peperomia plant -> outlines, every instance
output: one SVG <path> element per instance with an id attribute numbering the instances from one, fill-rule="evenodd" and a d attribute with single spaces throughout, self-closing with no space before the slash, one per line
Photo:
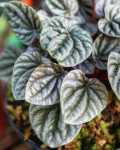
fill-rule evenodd
<path id="1" fill-rule="evenodd" d="M 102 70 L 108 70 L 108 77 L 113 90 L 120 100 L 120 19 L 120 11 L 119 0 L 108 0 L 107 4 L 105 0 L 77 0 L 45 0 L 44 7 L 47 11 L 41 10 L 37 12 L 32 8 L 21 2 L 11 2 L 6 4 L 4 8 L 5 15 L 9 25 L 18 38 L 26 45 L 26 52 L 15 47 L 7 47 L 0 56 L 0 75 L 3 80 L 11 83 L 14 97 L 16 101 L 24 100 L 30 103 L 29 116 L 33 130 L 39 139 L 44 143 L 53 148 L 66 144 L 73 140 L 80 131 L 82 124 L 90 121 L 94 118 L 107 106 L 108 98 L 108 93 L 107 89 L 103 83 L 94 77 L 95 68 L 98 68 Z M 97 20 L 99 29 L 103 33 L 99 33 L 96 26 Z M 94 75 L 90 79 L 88 74 L 89 74 Z M 94 18 L 91 18 L 92 13 Z"/>

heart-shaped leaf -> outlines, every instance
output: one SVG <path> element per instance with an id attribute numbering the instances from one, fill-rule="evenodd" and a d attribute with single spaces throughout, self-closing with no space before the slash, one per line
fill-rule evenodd
<path id="1" fill-rule="evenodd" d="M 65 67 L 68 67 L 75 66 L 80 63 L 84 61 L 87 57 L 89 57 L 92 51 L 92 46 L 93 44 L 92 39 L 89 33 L 82 29 L 77 27 L 72 29 L 72 28 L 70 25 L 68 20 L 61 17 L 53 17 L 43 28 L 41 32 L 40 40 L 41 46 L 43 49 L 47 50 L 54 59 L 56 59 L 59 64 Z"/>
<path id="2" fill-rule="evenodd" d="M 13 31 L 16 35 L 24 44 L 29 45 L 32 43 L 35 38 L 39 38 L 39 36 L 41 28 L 41 24 L 38 14 L 37 16 L 37 12 L 32 8 L 23 3 L 19 2 L 11 2 L 7 4 L 6 3 L 5 10 L 5 15 L 7 19 L 8 23 L 12 29 Z"/>
<path id="3" fill-rule="evenodd" d="M 48 105 L 52 105 L 58 103 L 60 99 L 60 94 L 59 94 L 61 86 L 63 79 L 66 74 L 66 72 L 64 72 L 63 68 L 62 68 L 58 65 L 53 63 L 49 63 L 47 64 L 43 64 L 37 67 L 33 73 L 31 75 L 28 81 L 26 89 L 25 100 L 28 102 L 32 104 L 39 105 L 44 105 L 42 106 Z"/>
<path id="4" fill-rule="evenodd" d="M 88 59 L 87 59 L 82 63 L 78 65 L 75 67 L 73 68 L 75 69 L 79 69 L 85 73 L 86 74 L 94 74 L 95 69 L 95 65 L 94 61 L 90 58 Z"/>
<path id="5" fill-rule="evenodd" d="M 79 6 L 77 0 L 46 0 L 47 5 L 52 13 L 59 16 L 68 17 L 72 17 L 78 12 L 79 8 Z"/>
<path id="6" fill-rule="evenodd" d="M 48 59 L 44 58 L 37 52 L 32 52 L 28 51 L 24 53 L 17 59 L 17 60 L 14 67 L 12 79 L 12 90 L 15 100 L 24 100 L 25 98 L 25 93 L 26 85 L 30 76 L 37 66 L 44 63 L 49 63 L 50 61 Z"/>
<path id="7" fill-rule="evenodd" d="M 95 10 L 96 14 L 99 18 L 101 18 L 105 16 L 105 11 L 104 11 L 106 7 L 107 7 L 112 4 L 114 4 L 119 5 L 120 3 L 120 1 L 118 0 L 98 0 L 100 1 L 97 0 L 97 2 L 95 6 Z"/>
<path id="8" fill-rule="evenodd" d="M 23 50 L 22 50 L 15 46 L 11 46 L 7 47 L 3 50 L 1 55 L 0 56 L 0 78 L 6 82 L 12 83 L 11 82 L 11 76 L 12 78 L 13 69 L 15 62 L 19 56 L 23 53 Z"/>
<path id="9" fill-rule="evenodd" d="M 111 51 L 118 52 L 120 52 L 120 39 L 109 37 L 102 34 L 95 40 L 93 47 L 92 55 L 94 60 L 95 60 L 96 64 L 96 67 L 102 70 L 106 70 L 107 69 L 107 65 L 108 57 Z"/>
<path id="10" fill-rule="evenodd" d="M 108 75 L 109 81 L 113 90 L 120 101 L 120 54 L 119 54 L 115 52 L 111 52 L 109 57 L 108 60 L 108 67 L 107 65 Z"/>
<path id="11" fill-rule="evenodd" d="M 70 72 L 69 72 L 63 81 L 60 94 L 61 98 L 61 102 L 60 100 L 62 113 L 64 120 L 64 122 L 70 124 L 77 125 L 75 124 L 80 124 L 91 121 L 94 118 L 106 107 L 108 99 L 108 93 L 106 88 L 99 80 L 95 79 L 90 79 L 86 78 L 84 73 L 82 71 L 78 70 L 74 70 Z"/>
<path id="12" fill-rule="evenodd" d="M 32 126 L 33 129 L 38 138 L 44 143 L 48 145 L 49 147 L 53 148 L 58 147 L 67 143 L 71 142 L 77 135 L 79 133 L 82 126 L 83 125 L 69 125 L 64 123 L 62 119 L 61 112 L 60 114 L 60 109 L 59 105 L 55 105 L 47 107 L 43 107 L 34 105 L 31 105 L 29 111 L 29 115 Z"/>
<path id="13" fill-rule="evenodd" d="M 119 39 L 120 35 L 120 16 L 119 18 L 120 14 L 120 6 L 115 5 L 111 5 L 105 8 L 105 19 L 103 19 L 99 20 L 98 25 L 100 31 L 105 34 L 111 37 L 118 37 Z"/>

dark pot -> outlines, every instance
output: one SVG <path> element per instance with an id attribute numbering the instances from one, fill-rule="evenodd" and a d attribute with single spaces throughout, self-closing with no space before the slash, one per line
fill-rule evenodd
<path id="1" fill-rule="evenodd" d="M 35 150 L 55 150 L 57 149 L 48 148 L 44 149 L 40 148 L 40 145 L 43 144 L 38 138 L 37 140 L 37 137 L 34 139 L 35 138 L 29 139 L 26 141 L 25 142 L 31 146 L 33 146 L 31 147 Z M 23 140 L 24 140 L 24 135 L 16 125 L 15 121 L 10 117 L 10 113 L 12 113 L 7 109 L 6 108 L 8 118 L 10 123 L 13 127 L 17 133 L 19 137 Z M 21 105 L 23 101 L 19 101 L 19 102 L 16 101 L 14 102 L 17 106 L 19 103 L 19 106 L 21 102 Z M 8 100 L 6 100 L 6 105 L 11 105 L 11 102 Z"/>

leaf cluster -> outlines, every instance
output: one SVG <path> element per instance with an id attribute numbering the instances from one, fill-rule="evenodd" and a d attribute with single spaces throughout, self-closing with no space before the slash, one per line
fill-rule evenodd
<path id="1" fill-rule="evenodd" d="M 95 67 L 96 67 L 102 70 L 108 70 L 108 75 L 110 83 L 119 100 L 120 98 L 120 53 L 119 55 L 120 47 L 120 6 L 115 4 L 119 4 L 117 0 L 109 0 L 109 4 L 113 4 L 108 7 L 105 0 L 94 1 L 90 0 L 46 0 L 45 3 L 47 6 L 47 11 L 41 10 L 37 12 L 32 8 L 21 2 L 10 2 L 5 5 L 4 12 L 9 25 L 18 38 L 28 47 L 26 51 L 24 51 L 11 47 L 6 48 L 0 56 L 0 76 L 3 80 L 12 84 L 12 90 L 15 101 L 24 100 L 30 103 L 29 116 L 33 130 L 39 139 L 52 148 L 61 146 L 73 140 L 80 131 L 82 124 L 90 121 L 98 115 L 107 106 L 108 98 L 108 93 L 107 89 L 103 83 L 97 79 L 93 78 L 88 78 L 86 74 L 94 74 Z M 96 15 L 93 14 L 94 19 L 96 24 L 92 24 L 90 19 L 95 3 L 95 9 Z M 98 20 L 98 26 L 101 33 L 100 35 L 96 26 Z"/>

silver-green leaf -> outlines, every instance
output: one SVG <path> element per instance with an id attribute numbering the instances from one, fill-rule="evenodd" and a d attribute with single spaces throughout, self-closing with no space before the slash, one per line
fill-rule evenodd
<path id="1" fill-rule="evenodd" d="M 106 107 L 108 99 L 108 93 L 106 88 L 99 80 L 91 78 L 92 79 L 88 79 L 82 71 L 78 70 L 74 70 L 70 72 L 69 72 L 63 81 L 60 94 L 61 98 L 61 102 L 60 100 L 61 105 L 62 115 L 64 119 L 64 122 L 68 124 L 72 124 L 75 125 L 80 124 L 91 121 L 94 118 Z"/>
<path id="2" fill-rule="evenodd" d="M 78 12 L 79 8 L 79 6 L 77 0 L 46 0 L 46 3 L 52 13 L 59 16 L 68 17 L 72 17 Z"/>
<path id="3" fill-rule="evenodd" d="M 50 18 L 47 12 L 43 10 L 39 10 L 37 13 L 42 23 L 42 27 Z"/>
<path id="4" fill-rule="evenodd" d="M 58 103 L 59 103 L 60 97 L 60 90 L 63 79 L 66 74 L 66 72 L 64 72 L 63 67 L 62 69 L 59 65 L 52 63 L 46 63 L 48 64 L 43 64 L 37 67 L 33 73 L 31 75 L 28 81 L 26 89 L 25 100 L 28 102 L 32 104 L 45 106 L 48 105 L 52 105 Z"/>
<path id="5" fill-rule="evenodd" d="M 112 4 L 120 5 L 120 1 L 118 0 L 96 0 L 98 1 L 95 6 L 95 10 L 96 14 L 99 18 L 105 17 L 105 8 Z"/>
<path id="6" fill-rule="evenodd" d="M 52 58 L 56 59 L 59 64 L 65 67 L 68 67 L 75 66 L 80 63 L 84 61 L 85 59 L 89 57 L 92 51 L 92 48 L 93 44 L 92 39 L 89 33 L 82 29 L 78 27 L 74 28 L 71 27 L 69 22 L 68 20 L 61 17 L 53 17 L 43 28 L 41 32 L 40 39 L 41 47 L 49 52 Z"/>
<path id="7" fill-rule="evenodd" d="M 42 57 L 38 52 L 32 52 L 28 51 L 24 53 L 17 59 L 17 60 L 14 67 L 12 79 L 12 89 L 13 95 L 16 101 L 17 100 L 23 100 L 25 99 L 25 95 L 26 85 L 30 76 L 35 69 L 35 68 L 41 64 L 45 63 L 49 63 L 51 61 L 46 58 Z"/>
<path id="8" fill-rule="evenodd" d="M 13 31 L 16 35 L 24 44 L 29 45 L 32 43 L 35 38 L 38 38 L 39 40 L 39 36 L 41 29 L 41 22 L 38 15 L 37 16 L 37 12 L 34 9 L 23 3 L 19 2 L 10 2 L 5 5 L 5 10 L 4 8 L 6 18 L 7 18 L 8 23 L 12 29 Z"/>
<path id="9" fill-rule="evenodd" d="M 94 60 L 95 60 L 96 64 L 96 67 L 102 70 L 106 70 L 107 69 L 107 65 L 108 57 L 111 51 L 118 52 L 120 52 L 120 39 L 109 37 L 102 34 L 100 35 L 99 35 L 97 39 L 95 41 L 93 47 L 92 55 Z"/>
<path id="10" fill-rule="evenodd" d="M 105 17 L 104 19 L 100 19 L 98 23 L 99 30 L 106 35 L 109 35 L 107 36 L 113 37 L 120 38 L 120 6 L 114 5 L 109 5 L 109 6 L 105 8 Z"/>
<path id="11" fill-rule="evenodd" d="M 11 79 L 13 71 L 13 69 L 15 62 L 19 56 L 23 53 L 23 50 L 15 46 L 9 46 L 7 47 L 3 50 L 1 55 L 0 56 L 0 78 L 6 82 L 7 82 L 11 83 Z"/>
<path id="12" fill-rule="evenodd" d="M 43 107 L 34 105 L 31 105 L 29 111 L 29 115 L 32 127 L 35 133 L 40 140 L 47 145 L 52 148 L 55 148 L 66 144 L 72 141 L 77 135 L 79 133 L 82 126 L 83 125 L 69 125 L 64 123 L 62 119 L 61 112 L 60 114 L 60 109 L 59 105 L 55 105 L 47 107 Z"/>
<path id="13" fill-rule="evenodd" d="M 107 65 L 108 75 L 109 81 L 113 90 L 120 101 L 120 54 L 115 52 L 111 52 L 108 59 L 108 67 Z"/>

